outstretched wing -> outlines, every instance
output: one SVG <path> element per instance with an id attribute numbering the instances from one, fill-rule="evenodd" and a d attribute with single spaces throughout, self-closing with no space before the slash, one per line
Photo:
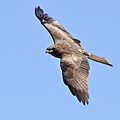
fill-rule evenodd
<path id="1" fill-rule="evenodd" d="M 57 23 L 59 22 L 53 19 L 53 18 L 48 16 L 48 14 L 44 13 L 44 12 L 39 6 L 35 8 L 35 13 L 36 17 L 40 20 L 41 24 L 46 28 L 51 35 L 54 41 L 54 43 L 58 41 L 59 40 L 68 40 L 72 42 L 73 42 L 73 41 L 79 45 L 80 45 L 80 41 L 77 39 L 76 39 L 70 35 L 60 23 Z"/>
<path id="2" fill-rule="evenodd" d="M 82 55 L 80 55 L 82 56 L 78 58 L 77 56 L 68 57 L 64 58 L 61 60 L 61 64 L 60 64 L 61 66 L 63 77 L 64 82 L 69 88 L 73 95 L 77 97 L 77 99 L 85 105 L 87 103 L 88 105 L 88 97 L 89 99 L 88 90 L 88 80 L 89 68 L 90 70 L 89 65 L 87 59 L 87 58 Z"/>

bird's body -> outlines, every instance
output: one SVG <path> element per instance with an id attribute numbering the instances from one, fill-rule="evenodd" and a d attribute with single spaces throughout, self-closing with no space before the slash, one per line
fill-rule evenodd
<path id="1" fill-rule="evenodd" d="M 77 99 L 85 105 L 87 103 L 88 105 L 88 97 L 89 99 L 88 90 L 88 76 L 90 67 L 89 66 L 88 60 L 87 58 L 91 59 L 95 61 L 100 62 L 107 65 L 112 66 L 105 58 L 99 57 L 96 56 L 88 52 L 87 52 L 81 47 L 80 42 L 80 41 L 69 34 L 62 25 L 57 22 L 57 21 L 50 17 L 39 7 L 39 6 L 35 8 L 35 13 L 36 17 L 40 20 L 41 24 L 46 28 L 51 35 L 53 39 L 54 43 L 55 44 L 47 48 L 46 52 L 54 56 L 55 57 L 60 58 L 60 65 L 62 72 L 64 84 L 68 86 L 72 94 L 77 97 Z"/>

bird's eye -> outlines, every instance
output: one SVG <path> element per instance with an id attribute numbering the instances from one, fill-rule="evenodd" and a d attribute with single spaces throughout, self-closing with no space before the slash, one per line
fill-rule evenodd
<path id="1" fill-rule="evenodd" d="M 54 51 L 57 49 L 53 48 L 51 49 Z"/>

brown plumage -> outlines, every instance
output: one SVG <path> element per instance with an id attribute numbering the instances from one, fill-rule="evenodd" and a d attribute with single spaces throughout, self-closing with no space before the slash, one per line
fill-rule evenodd
<path id="1" fill-rule="evenodd" d="M 88 52 L 87 52 L 81 47 L 80 42 L 80 41 L 72 36 L 66 31 L 64 27 L 51 17 L 47 16 L 49 15 L 45 13 L 44 12 L 39 6 L 35 8 L 35 13 L 36 17 L 40 20 L 41 24 L 46 28 L 52 37 L 55 44 L 47 48 L 46 52 L 54 56 L 55 57 L 60 58 L 60 65 L 62 72 L 64 84 L 68 86 L 72 94 L 77 97 L 77 99 L 85 105 L 87 103 L 88 105 L 88 97 L 89 99 L 88 90 L 88 77 L 90 66 L 89 68 L 88 58 L 95 61 L 111 66 L 113 65 L 109 63 L 107 59 L 100 57 L 94 55 Z"/>

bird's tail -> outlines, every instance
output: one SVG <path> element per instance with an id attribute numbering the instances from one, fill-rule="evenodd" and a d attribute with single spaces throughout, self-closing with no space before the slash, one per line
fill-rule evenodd
<path id="1" fill-rule="evenodd" d="M 106 59 L 108 58 L 99 57 L 88 52 L 84 51 L 83 55 L 84 54 L 85 55 L 90 59 L 97 62 L 108 65 L 109 66 L 114 66 Z"/>

